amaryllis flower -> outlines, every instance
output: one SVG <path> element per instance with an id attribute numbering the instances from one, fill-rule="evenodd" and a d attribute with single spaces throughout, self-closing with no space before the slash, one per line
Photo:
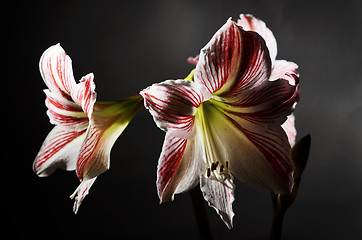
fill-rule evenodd
<path id="1" fill-rule="evenodd" d="M 98 175 L 105 171 L 109 168 L 110 151 L 115 141 L 129 123 L 142 104 L 142 97 L 139 95 L 118 101 L 110 102 L 96 102 L 96 98 L 95 85 L 93 81 L 94 77 L 92 73 L 82 77 L 79 83 L 75 82 L 70 58 L 59 44 L 47 48 L 40 60 L 39 66 L 42 77 L 48 89 L 44 90 L 46 94 L 46 105 L 48 109 L 47 113 L 51 123 L 56 125 L 46 138 L 33 164 L 33 171 L 40 177 L 51 175 L 58 168 L 69 170 L 76 170 L 77 176 L 82 182 L 72 196 L 72 199 L 77 194 L 76 200 L 74 206 L 74 212 L 76 213 L 81 203 Z"/>
<path id="2" fill-rule="evenodd" d="M 268 34 L 263 36 L 253 31 L 248 31 L 229 19 L 216 33 L 201 51 L 198 57 L 188 60 L 197 66 L 185 80 L 169 80 L 150 86 L 141 92 L 146 107 L 153 116 L 156 123 L 166 134 L 158 164 L 157 179 L 158 194 L 161 201 L 173 200 L 174 195 L 189 190 L 199 184 L 205 200 L 216 210 L 228 227 L 232 227 L 234 192 L 233 176 L 250 186 L 266 188 L 276 193 L 289 192 L 293 185 L 293 164 L 291 158 L 291 147 L 286 134 L 281 126 L 292 112 L 299 95 L 298 73 L 295 71 L 296 65 L 285 61 L 275 61 L 276 44 L 267 44 L 266 36 L 274 39 L 271 33 L 259 19 L 251 18 L 266 30 Z"/>

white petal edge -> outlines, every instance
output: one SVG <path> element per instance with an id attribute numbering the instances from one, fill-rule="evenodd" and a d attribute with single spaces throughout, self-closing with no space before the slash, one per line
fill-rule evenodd
<path id="1" fill-rule="evenodd" d="M 75 191 L 70 197 L 72 200 L 75 196 L 75 200 L 73 208 L 73 211 L 76 215 L 78 211 L 80 206 L 84 199 L 89 193 L 89 190 L 95 181 L 97 177 L 94 177 L 94 178 L 87 180 L 82 181 Z"/>
<path id="2" fill-rule="evenodd" d="M 75 170 L 78 156 L 82 143 L 85 138 L 85 132 L 79 132 L 73 131 L 74 137 L 72 139 L 72 133 L 66 130 L 60 126 L 55 126 L 48 135 L 44 141 L 39 152 L 34 161 L 33 165 L 33 169 L 36 174 L 41 177 L 45 177 L 51 175 L 57 168 L 61 168 L 70 171 Z"/>
<path id="3" fill-rule="evenodd" d="M 230 230 L 233 226 L 233 216 L 235 215 L 232 208 L 232 204 L 235 199 L 234 194 L 235 185 L 233 183 L 232 179 L 227 179 L 226 181 L 222 182 L 202 176 L 200 178 L 200 186 L 204 199 L 208 202 L 209 206 L 214 208 L 218 214 Z"/>
<path id="4" fill-rule="evenodd" d="M 265 22 L 249 14 L 243 15 L 245 14 L 240 14 L 240 18 L 237 22 L 237 25 L 241 26 L 245 31 L 253 31 L 257 33 L 265 40 L 269 53 L 271 59 L 272 65 L 273 66 L 276 59 L 277 51 L 277 42 L 271 30 L 266 26 Z"/>

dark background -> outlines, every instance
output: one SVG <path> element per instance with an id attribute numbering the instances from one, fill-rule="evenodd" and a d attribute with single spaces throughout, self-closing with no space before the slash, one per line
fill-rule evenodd
<path id="1" fill-rule="evenodd" d="M 46 114 L 44 84 L 37 67 L 42 52 L 58 41 L 72 58 L 74 74 L 77 80 L 90 72 L 94 72 L 98 100 L 116 100 L 133 95 L 154 82 L 185 77 L 192 68 L 185 60 L 190 56 L 195 56 L 230 16 L 236 21 L 240 13 L 249 13 L 264 20 L 278 40 L 278 58 L 297 62 L 301 76 L 301 100 L 295 113 L 299 139 L 308 133 L 312 134 L 312 147 L 309 162 L 304 174 L 299 196 L 287 213 L 283 231 L 284 239 L 362 239 L 362 233 L 362 63 L 362 1 L 262 1 L 250 0 L 224 1 L 23 1 L 4 6 L 2 12 L 5 34 L 6 66 L 1 69 L 7 74 L 2 79 L 3 118 L 6 126 L 2 131 L 6 144 L 3 148 L 3 200 L 2 215 L 6 223 L 4 228 L 14 235 L 33 237 L 98 237 L 126 239 L 198 239 L 197 230 L 189 193 L 177 195 L 174 202 L 160 205 L 155 186 L 157 160 L 162 146 L 164 133 L 157 128 L 146 110 L 142 109 L 114 145 L 111 155 L 111 169 L 98 178 L 76 216 L 72 211 L 73 202 L 68 197 L 79 184 L 74 172 L 59 171 L 47 178 L 39 178 L 31 170 L 32 163 L 43 141 L 52 127 Z M 207 208 L 214 239 L 267 239 L 272 213 L 269 193 L 265 190 L 253 189 L 236 180 L 234 229 L 229 231 L 213 209 Z"/>

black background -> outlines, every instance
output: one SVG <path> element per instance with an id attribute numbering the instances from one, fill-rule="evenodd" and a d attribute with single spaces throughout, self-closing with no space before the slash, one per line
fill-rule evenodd
<path id="1" fill-rule="evenodd" d="M 190 56 L 195 56 L 230 16 L 236 21 L 240 13 L 249 13 L 264 20 L 278 40 L 278 58 L 297 62 L 301 76 L 301 99 L 295 113 L 299 139 L 309 132 L 312 136 L 312 146 L 309 163 L 304 174 L 299 196 L 286 215 L 283 232 L 284 239 L 362 239 L 362 79 L 361 75 L 362 59 L 362 1 L 260 1 L 250 0 L 224 1 L 23 1 L 3 7 L 2 13 L 5 30 L 5 39 L 6 65 L 1 69 L 6 73 L 2 78 L 2 116 L 5 121 L 2 135 L 7 143 L 3 149 L 3 168 L 2 214 L 6 229 L 14 236 L 44 237 L 98 237 L 126 239 L 198 239 L 197 230 L 189 194 L 177 195 L 174 202 L 160 205 L 155 186 L 157 160 L 162 146 L 164 133 L 157 128 L 147 111 L 142 109 L 114 145 L 111 155 L 111 170 L 99 176 L 76 216 L 72 211 L 73 202 L 68 197 L 79 184 L 74 172 L 59 171 L 47 178 L 39 178 L 31 170 L 32 163 L 43 141 L 52 127 L 46 115 L 44 84 L 39 73 L 38 64 L 42 52 L 58 41 L 72 58 L 74 74 L 77 80 L 90 72 L 94 72 L 98 100 L 115 100 L 133 95 L 154 82 L 185 77 L 193 67 L 185 61 Z M 207 208 L 214 239 L 267 239 L 272 214 L 269 193 L 265 190 L 253 189 L 236 180 L 234 229 L 229 231 L 213 209 Z"/>

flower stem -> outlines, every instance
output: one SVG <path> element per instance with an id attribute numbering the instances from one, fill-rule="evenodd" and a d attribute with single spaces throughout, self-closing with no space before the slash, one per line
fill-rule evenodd
<path id="1" fill-rule="evenodd" d="M 199 188 L 195 186 L 190 192 L 192 202 L 195 216 L 199 232 L 200 240 L 212 240 L 212 237 L 209 223 L 205 206 L 205 202 L 203 198 L 202 194 Z"/>
<path id="2" fill-rule="evenodd" d="M 272 227 L 270 233 L 270 240 L 280 240 L 281 238 L 282 227 L 284 216 L 286 212 L 286 209 L 280 206 L 277 202 L 278 202 L 278 198 L 277 194 L 271 193 L 272 194 L 273 206 L 273 218 Z"/>

